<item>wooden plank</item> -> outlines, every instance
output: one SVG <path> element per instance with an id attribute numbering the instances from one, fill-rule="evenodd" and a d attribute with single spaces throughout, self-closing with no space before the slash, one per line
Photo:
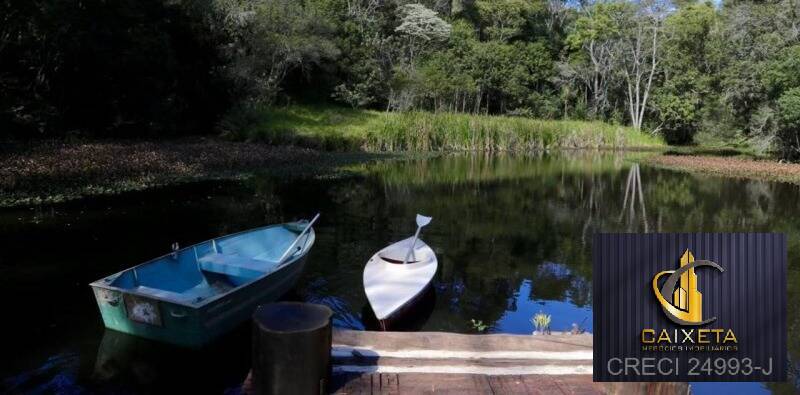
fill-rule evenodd
<path id="1" fill-rule="evenodd" d="M 555 366 L 533 363 L 527 366 L 520 365 L 501 367 L 483 367 L 461 362 L 460 364 L 444 365 L 413 365 L 409 364 L 391 365 L 334 365 L 333 373 L 393 373 L 398 374 L 402 373 L 435 374 L 471 374 L 494 375 L 548 375 L 552 376 L 567 375 L 578 375 L 591 376 L 591 365 L 567 366 Z"/>
<path id="2" fill-rule="evenodd" d="M 492 389 L 493 393 L 498 394 L 520 395 L 521 394 L 530 394 L 531 390 L 527 388 L 527 387 L 521 375 L 507 375 L 505 376 L 489 376 L 488 381 Z"/>
<path id="3" fill-rule="evenodd" d="M 400 383 L 399 389 L 401 393 L 407 394 L 491 394 L 491 389 L 486 376 L 481 375 L 425 374 L 399 374 L 398 376 Z"/>
<path id="4" fill-rule="evenodd" d="M 519 335 L 468 335 L 432 332 L 416 332 L 412 333 L 336 330 L 334 332 L 332 359 L 335 376 L 345 376 L 345 380 L 333 379 L 339 384 L 330 388 L 337 394 L 558 394 L 566 395 L 615 394 L 669 395 L 689 393 L 688 383 L 592 383 L 591 334 L 578 335 L 558 334 L 543 336 Z"/>
<path id="5" fill-rule="evenodd" d="M 525 351 L 511 350 L 478 351 L 443 349 L 412 349 L 394 350 L 378 349 L 367 346 L 355 346 L 335 345 L 330 352 L 334 358 L 370 358 L 374 359 L 383 358 L 422 359 L 458 359 L 481 360 L 499 359 L 518 360 L 593 360 L 592 350 L 568 351 L 541 351 L 529 350 Z"/>
<path id="6" fill-rule="evenodd" d="M 372 392 L 372 375 L 366 374 L 338 374 L 332 376 L 331 385 L 329 390 L 334 393 L 346 395 L 370 395 Z"/>
<path id="7" fill-rule="evenodd" d="M 560 384 L 558 378 L 573 377 L 578 377 L 583 379 L 584 385 L 593 386 L 591 376 L 560 376 L 556 377 L 537 375 L 526 375 L 521 377 L 531 394 L 568 394 Z"/>
<path id="8" fill-rule="evenodd" d="M 553 394 L 570 395 L 591 395 L 600 394 L 681 395 L 689 393 L 688 383 L 593 383 L 591 377 L 582 375 L 554 376 L 531 375 L 513 376 L 509 375 L 499 376 L 452 374 L 424 374 L 406 373 L 396 374 L 351 374 L 333 375 L 331 393 L 346 395 L 377 394 L 532 394 L 549 395 Z"/>
<path id="9" fill-rule="evenodd" d="M 614 383 L 605 383 L 605 389 L 607 394 L 612 394 L 616 395 L 629 394 L 654 395 L 690 394 L 688 383 L 682 382 L 651 382 L 647 383 L 629 382 L 624 383 L 620 382 Z"/>
<path id="10" fill-rule="evenodd" d="M 344 365 L 367 366 L 429 366 L 433 367 L 448 366 L 470 366 L 488 368 L 501 368 L 530 367 L 534 365 L 545 365 L 555 367 L 568 367 L 585 366 L 590 369 L 592 365 L 592 359 L 576 360 L 523 359 L 477 359 L 443 358 L 417 359 L 411 358 L 376 357 L 332 357 L 333 364 L 339 366 Z M 591 370 L 586 373 L 591 375 Z"/>
<path id="11" fill-rule="evenodd" d="M 370 374 L 371 388 L 371 394 L 381 394 L 381 383 L 380 374 Z"/>
<path id="12" fill-rule="evenodd" d="M 399 394 L 399 382 L 397 374 L 389 374 L 381 373 L 380 376 L 380 393 L 390 395 Z"/>
<path id="13" fill-rule="evenodd" d="M 602 383 L 593 383 L 590 377 L 582 376 L 567 376 L 563 379 L 555 379 L 550 376 L 499 376 L 451 374 L 408 374 L 404 373 L 396 375 L 374 374 L 364 374 L 359 377 L 349 377 L 347 384 L 339 388 L 333 388 L 335 394 L 454 394 L 562 394 L 566 395 L 583 394 L 604 394 L 607 387 Z"/>
<path id="14" fill-rule="evenodd" d="M 563 352 L 592 350 L 592 336 L 588 334 L 575 335 L 560 333 L 544 336 L 495 334 L 481 335 L 460 334 L 439 332 L 386 332 L 358 331 L 343 329 L 333 329 L 333 345 L 354 346 L 393 351 L 402 350 L 415 350 L 465 351 L 482 352 L 509 351 Z"/>
<path id="15" fill-rule="evenodd" d="M 588 380 L 580 379 L 574 379 L 569 376 L 562 376 L 554 379 L 555 384 L 557 385 L 563 394 L 576 395 L 584 395 L 605 394 L 605 386 L 601 383 L 586 382 Z"/>

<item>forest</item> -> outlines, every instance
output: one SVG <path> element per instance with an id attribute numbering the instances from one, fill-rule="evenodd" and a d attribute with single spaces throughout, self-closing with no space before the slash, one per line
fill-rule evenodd
<path id="1" fill-rule="evenodd" d="M 800 159 L 800 0 L 643 1 L 533 0 L 201 0 L 134 0 L 105 1 L 33 0 L 24 2 L 3 0 L 0 15 L 0 138 L 17 140 L 69 136 L 118 137 L 166 137 L 190 134 L 226 134 L 258 121 L 254 115 L 267 108 L 313 103 L 392 112 L 426 111 L 565 120 L 587 120 L 622 125 L 662 136 L 668 143 L 735 146 L 788 159 Z"/>

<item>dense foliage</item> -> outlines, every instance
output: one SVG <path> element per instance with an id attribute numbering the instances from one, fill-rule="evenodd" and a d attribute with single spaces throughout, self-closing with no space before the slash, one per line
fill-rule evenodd
<path id="1" fill-rule="evenodd" d="M 174 134 L 206 127 L 228 104 L 224 86 L 213 72 L 219 61 L 214 37 L 207 22 L 207 10 L 192 5 L 158 0 L 81 1 L 59 0 L 3 0 L 0 4 L 0 136 L 28 136 L 69 133 L 73 130 L 115 135 Z"/>
<path id="2" fill-rule="evenodd" d="M 215 129 L 233 134 L 256 119 L 260 107 L 310 100 L 334 100 L 346 106 L 393 111 L 421 110 L 607 121 L 663 134 L 670 143 L 735 143 L 796 158 L 800 156 L 800 0 L 725 0 L 718 2 L 647 0 L 638 1 L 494 0 L 204 0 L 83 1 L 47 0 L 12 2 L 4 0 L 0 28 L 0 135 L 26 136 L 77 130 L 98 134 L 203 132 Z"/>

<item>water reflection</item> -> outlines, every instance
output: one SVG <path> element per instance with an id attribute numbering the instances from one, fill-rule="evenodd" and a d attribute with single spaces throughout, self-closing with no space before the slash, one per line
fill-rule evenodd
<path id="1" fill-rule="evenodd" d="M 57 393 L 81 393 L 84 389 L 77 382 L 79 363 L 79 356 L 74 353 L 64 353 L 51 356 L 41 365 L 22 373 L 8 378 L 3 381 L 3 387 L 10 393 L 25 393 L 34 394 Z"/>
<path id="2" fill-rule="evenodd" d="M 648 219 L 646 211 L 645 198 L 642 189 L 641 173 L 639 164 L 633 164 L 630 168 L 626 182 L 625 192 L 621 211 L 619 217 L 620 221 L 626 220 L 627 225 L 626 230 L 629 232 L 634 232 L 637 230 L 636 221 L 637 217 L 640 218 L 643 226 L 643 232 L 649 232 L 649 228 Z"/>
<path id="3" fill-rule="evenodd" d="M 25 325 L 10 326 L 8 354 L 18 356 L 2 366 L 2 391 L 47 391 L 47 386 L 60 385 L 97 392 L 147 392 L 162 388 L 186 389 L 187 381 L 208 393 L 234 388 L 246 373 L 249 363 L 249 329 L 246 325 L 211 348 L 194 353 L 170 349 L 134 338 L 106 340 L 87 282 L 166 252 L 173 241 L 184 245 L 261 224 L 297 219 L 321 211 L 316 244 L 309 256 L 307 270 L 292 298 L 326 304 L 333 309 L 335 325 L 359 330 L 370 326 L 361 280 L 364 263 L 375 251 L 414 232 L 414 214 L 421 211 L 435 218 L 422 235 L 440 258 L 429 316 L 419 324 L 418 329 L 474 333 L 470 320 L 482 320 L 493 332 L 532 333 L 531 317 L 540 311 L 552 315 L 552 330 L 570 330 L 573 323 L 591 332 L 591 234 L 601 231 L 775 231 L 789 234 L 789 354 L 794 362 L 800 354 L 800 316 L 794 312 L 800 289 L 797 259 L 800 252 L 800 191 L 795 185 L 700 176 L 634 165 L 642 154 L 576 154 L 525 156 L 460 155 L 383 162 L 353 167 L 351 177 L 336 179 L 281 180 L 266 175 L 244 182 L 194 184 L 34 210 L 0 210 L 0 234 L 5 242 L 0 255 L 0 291 L 6 313 Z M 794 384 L 769 385 L 768 389 L 795 392 Z"/>
<path id="4" fill-rule="evenodd" d="M 545 287 L 534 281 L 524 280 L 513 297 L 513 305 L 496 322 L 492 328 L 492 332 L 503 333 L 530 334 L 533 330 L 530 320 L 536 313 L 543 312 L 552 316 L 551 326 L 560 330 L 571 329 L 573 325 L 581 331 L 592 332 L 592 309 L 588 306 L 581 307 L 568 300 L 564 301 L 557 299 L 536 299 L 534 288 Z"/>

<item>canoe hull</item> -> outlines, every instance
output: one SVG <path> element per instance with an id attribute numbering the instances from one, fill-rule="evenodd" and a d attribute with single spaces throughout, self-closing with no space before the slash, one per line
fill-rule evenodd
<path id="1" fill-rule="evenodd" d="M 402 316 L 402 312 L 411 308 L 423 295 L 432 282 L 438 267 L 438 261 L 432 249 L 423 240 L 417 240 L 414 249 L 414 259 L 409 263 L 403 263 L 408 250 L 411 246 L 413 239 L 409 238 L 393 244 L 379 251 L 370 258 L 365 267 L 363 277 L 364 288 L 367 299 L 376 317 L 379 322 L 391 322 L 393 317 Z M 382 327 L 387 326 L 382 323 Z"/>
<path id="2" fill-rule="evenodd" d="M 193 308 L 161 300 L 143 298 L 133 294 L 92 285 L 101 315 L 106 328 L 133 335 L 180 346 L 196 348 L 204 345 L 249 319 L 258 305 L 275 301 L 292 289 L 303 271 L 306 259 L 306 255 L 266 276 L 234 291 L 222 298 L 198 308 Z M 153 323 L 138 322 L 130 318 L 128 312 L 136 303 L 153 306 L 159 319 Z"/>
<path id="3" fill-rule="evenodd" d="M 383 319 L 378 319 L 378 325 L 381 331 L 396 331 L 417 330 L 416 325 L 425 323 L 418 321 L 427 319 L 432 311 L 430 309 L 435 301 L 435 292 L 432 280 L 424 289 L 411 300 L 387 317 Z"/>

